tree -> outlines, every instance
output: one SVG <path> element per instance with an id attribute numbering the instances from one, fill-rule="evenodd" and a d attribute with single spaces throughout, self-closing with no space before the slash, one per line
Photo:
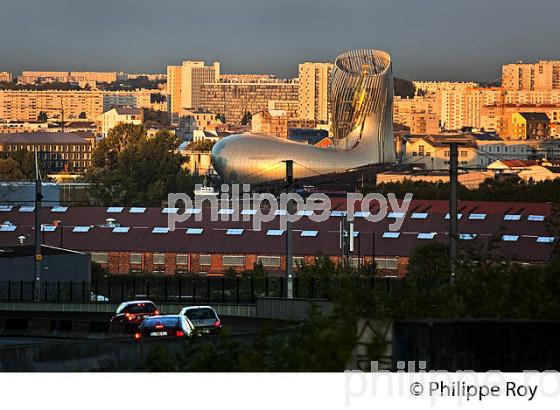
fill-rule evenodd
<path id="1" fill-rule="evenodd" d="M 416 89 L 412 81 L 402 79 L 394 77 L 394 94 L 401 97 L 406 98 L 414 98 Z"/>
<path id="2" fill-rule="evenodd" d="M 226 119 L 224 114 L 222 114 L 218 113 L 217 115 L 216 113 L 216 120 L 222 122 L 220 123 L 224 124 L 226 123 Z"/>
<path id="3" fill-rule="evenodd" d="M 13 158 L 10 157 L 6 159 L 0 159 L 0 180 L 5 181 L 23 180 L 25 177 L 18 164 Z"/>
<path id="4" fill-rule="evenodd" d="M 176 192 L 182 192 L 192 195 L 194 188 L 194 178 L 186 173 L 182 168 L 183 157 L 176 151 L 180 141 L 173 135 L 167 131 L 159 131 L 154 138 L 146 138 L 146 132 L 142 126 L 130 124 L 120 124 L 109 131 L 108 136 L 97 145 L 92 158 L 92 165 L 84 178 L 93 184 L 90 193 L 94 201 L 104 206 L 115 204 L 126 206 L 161 206 L 162 202 L 166 200 L 169 193 Z"/>
<path id="5" fill-rule="evenodd" d="M 86 112 L 83 112 L 83 111 L 79 114 L 79 118 L 82 119 L 86 119 L 87 117 L 87 116 Z"/>
<path id="6" fill-rule="evenodd" d="M 209 151 L 211 150 L 215 143 L 214 141 L 207 139 L 202 139 L 204 140 L 192 141 L 188 144 L 187 143 L 186 149 L 191 150 L 204 152 L 205 151 Z"/>
<path id="7" fill-rule="evenodd" d="M 35 160 L 34 155 L 32 152 L 25 150 L 19 150 L 12 153 L 11 156 L 17 163 L 19 168 L 22 172 L 25 178 L 30 180 L 35 178 Z M 40 171 L 44 171 L 44 167 L 42 167 Z"/>
<path id="8" fill-rule="evenodd" d="M 251 113 L 247 111 L 248 112 L 245 112 L 241 120 L 241 125 L 248 125 L 251 121 L 252 117 Z"/>
<path id="9" fill-rule="evenodd" d="M 46 112 L 42 111 L 38 114 L 38 118 L 37 119 L 38 121 L 43 123 L 48 121 L 48 116 Z"/>

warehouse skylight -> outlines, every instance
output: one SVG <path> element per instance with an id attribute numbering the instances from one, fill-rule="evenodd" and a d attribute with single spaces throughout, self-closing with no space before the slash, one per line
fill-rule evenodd
<path id="1" fill-rule="evenodd" d="M 67 212 L 68 208 L 69 207 L 61 206 L 54 206 L 53 208 L 52 206 L 51 212 L 59 213 L 63 213 Z"/>
<path id="2" fill-rule="evenodd" d="M 469 220 L 485 220 L 485 219 L 487 215 L 482 213 L 474 213 L 469 215 Z"/>
<path id="3" fill-rule="evenodd" d="M 5 205 L 0 205 L 0 212 L 10 212 L 13 208 L 13 206 Z"/>
<path id="4" fill-rule="evenodd" d="M 167 208 L 163 208 L 162 211 L 163 214 L 167 214 L 178 213 L 179 209 L 177 208 L 165 207 Z"/>
<path id="5" fill-rule="evenodd" d="M 54 232 L 56 230 L 56 226 L 50 225 L 42 225 L 41 227 L 41 231 L 44 232 Z"/>
<path id="6" fill-rule="evenodd" d="M 354 217 L 369 217 L 371 214 L 371 212 L 367 211 L 358 211 L 354 213 Z"/>
<path id="7" fill-rule="evenodd" d="M 318 235 L 318 231 L 314 230 L 303 230 L 300 236 L 303 237 L 315 237 Z"/>
<path id="8" fill-rule="evenodd" d="M 462 240 L 473 240 L 475 239 L 477 235 L 476 234 L 464 233 L 460 233 L 459 235 L 459 239 Z"/>
<path id="9" fill-rule="evenodd" d="M 297 212 L 298 217 L 299 216 L 311 216 L 313 215 L 313 211 L 307 210 L 301 210 Z"/>
<path id="10" fill-rule="evenodd" d="M 527 218 L 528 221 L 537 221 L 541 222 L 544 221 L 545 217 L 542 215 L 529 215 Z"/>
<path id="11" fill-rule="evenodd" d="M 203 232 L 203 228 L 187 228 L 186 233 L 187 234 L 198 235 L 202 233 Z"/>
<path id="12" fill-rule="evenodd" d="M 122 212 L 124 208 L 122 207 L 108 207 L 106 212 L 109 213 L 120 213 Z"/>
<path id="13" fill-rule="evenodd" d="M 335 217 L 343 217 L 347 215 L 347 212 L 345 211 L 341 211 L 333 210 L 335 211 L 331 211 L 330 216 Z"/>
<path id="14" fill-rule="evenodd" d="M 256 215 L 257 211 L 258 210 L 245 209 L 241 211 L 241 215 Z"/>
<path id="15" fill-rule="evenodd" d="M 461 219 L 462 217 L 462 213 L 458 213 L 457 215 L 457 219 Z M 448 212 L 445 217 L 445 219 L 448 219 L 446 220 L 450 219 L 450 215 Z"/>
<path id="16" fill-rule="evenodd" d="M 276 210 L 274 213 L 275 216 L 282 216 L 287 215 L 287 211 L 285 210 Z"/>
<path id="17" fill-rule="evenodd" d="M 553 243 L 555 239 L 554 237 L 544 236 L 539 236 L 536 241 L 538 243 Z"/>
<path id="18" fill-rule="evenodd" d="M 78 233 L 84 233 L 89 232 L 89 231 L 91 228 L 91 226 L 76 226 L 73 228 L 73 232 Z"/>
<path id="19" fill-rule="evenodd" d="M 227 229 L 226 234 L 229 235 L 242 235 L 244 230 L 245 229 L 229 228 L 231 229 Z"/>
<path id="20" fill-rule="evenodd" d="M 232 215 L 234 213 L 234 209 L 227 208 L 223 208 L 219 210 L 218 214 L 223 215 Z"/>
<path id="21" fill-rule="evenodd" d="M 513 242 L 514 242 L 518 241 L 519 237 L 518 235 L 502 235 L 502 241 Z"/>
<path id="22" fill-rule="evenodd" d="M 147 210 L 146 209 L 145 207 L 132 207 L 129 209 L 129 213 L 136 213 L 138 214 L 143 213 Z"/>
<path id="23" fill-rule="evenodd" d="M 282 236 L 284 232 L 284 230 L 278 230 L 270 229 L 272 230 L 268 230 L 267 233 L 268 236 Z"/>
<path id="24" fill-rule="evenodd" d="M 518 221 L 521 219 L 521 215 L 517 214 L 506 214 L 503 219 L 505 220 L 503 221 Z"/>
<path id="25" fill-rule="evenodd" d="M 130 229 L 129 227 L 114 227 L 112 231 L 114 233 L 128 233 Z"/>
<path id="26" fill-rule="evenodd" d="M 21 206 L 19 210 L 19 212 L 26 213 L 30 213 L 34 212 L 35 208 L 34 206 Z"/>
<path id="27" fill-rule="evenodd" d="M 382 236 L 382 238 L 395 239 L 400 237 L 400 232 L 384 232 Z"/>
<path id="28" fill-rule="evenodd" d="M 201 211 L 201 209 L 199 208 L 186 208 L 184 212 L 186 214 L 199 214 Z"/>
<path id="29" fill-rule="evenodd" d="M 389 218 L 404 218 L 405 214 L 404 212 L 389 212 L 387 216 Z"/>
<path id="30" fill-rule="evenodd" d="M 419 233 L 418 232 L 417 239 L 434 239 L 436 233 L 432 232 L 428 233 Z"/>
<path id="31" fill-rule="evenodd" d="M 0 232 L 13 232 L 17 229 L 17 225 L 7 224 L 2 224 L 4 225 L 0 225 Z"/>
<path id="32" fill-rule="evenodd" d="M 422 212 L 415 212 L 411 214 L 411 219 L 427 219 L 428 215 L 428 213 Z"/>
<path id="33" fill-rule="evenodd" d="M 159 234 L 167 234 L 169 232 L 169 228 L 167 227 L 155 227 L 152 229 L 152 233 Z"/>

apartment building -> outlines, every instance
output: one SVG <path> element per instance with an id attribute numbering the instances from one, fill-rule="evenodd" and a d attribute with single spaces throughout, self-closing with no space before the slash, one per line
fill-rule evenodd
<path id="1" fill-rule="evenodd" d="M 252 128 L 252 133 L 277 137 L 287 139 L 288 137 L 288 118 L 286 112 L 282 110 L 263 110 L 253 115 L 251 124 Z"/>
<path id="2" fill-rule="evenodd" d="M 111 129 L 120 124 L 126 124 L 143 125 L 143 112 L 140 108 L 122 107 L 116 107 L 100 115 L 97 119 L 99 123 L 101 134 L 105 138 Z"/>
<path id="3" fill-rule="evenodd" d="M 300 119 L 326 123 L 329 121 L 330 103 L 329 95 L 330 89 L 330 77 L 333 66 L 333 63 L 326 63 L 306 62 L 299 65 L 299 105 L 298 116 Z"/>
<path id="4" fill-rule="evenodd" d="M 464 90 L 468 88 L 474 88 L 479 86 L 479 84 L 474 82 L 462 82 L 440 81 L 412 81 L 415 87 L 418 95 L 419 91 L 420 92 L 428 94 L 435 94 L 439 91 L 448 90 Z"/>
<path id="5" fill-rule="evenodd" d="M 69 120 L 74 119 L 95 120 L 103 111 L 103 94 L 98 91 L 61 91 L 55 90 L 41 91 L 19 90 L 0 90 L 0 119 L 4 121 L 37 121 L 38 117 L 41 112 L 45 112 L 49 120 Z"/>
<path id="6" fill-rule="evenodd" d="M 0 83 L 5 82 L 12 82 L 12 75 L 10 72 L 2 71 L 4 72 L 0 72 Z"/>
<path id="7" fill-rule="evenodd" d="M 182 66 L 167 66 L 167 86 L 168 110 L 172 113 L 176 114 L 180 114 L 182 109 L 181 98 Z"/>
<path id="8" fill-rule="evenodd" d="M 103 91 L 103 111 L 107 111 L 116 107 L 128 107 L 154 109 L 160 111 L 167 111 L 167 96 L 158 90 L 148 89 L 139 89 L 141 90 L 129 91 Z"/>
<path id="9" fill-rule="evenodd" d="M 525 63 L 521 62 L 503 65 L 502 70 L 502 88 L 509 90 L 545 90 L 560 89 L 560 60 L 542 60 L 536 63 Z"/>
<path id="10" fill-rule="evenodd" d="M 526 140 L 537 139 L 545 139 L 549 138 L 550 132 L 550 122 L 549 118 L 545 113 L 539 112 L 521 112 L 512 114 L 512 139 L 522 139 Z"/>
<path id="11" fill-rule="evenodd" d="M 232 81 L 225 81 L 206 83 L 201 87 L 201 104 L 204 109 L 224 115 L 227 123 L 234 125 L 240 125 L 242 120 L 246 113 L 253 114 L 268 109 L 269 101 L 293 101 L 298 100 L 299 85 L 297 80 L 275 79 L 268 79 L 254 82 Z"/>
<path id="12" fill-rule="evenodd" d="M 70 77 L 74 78 L 84 82 L 97 84 L 98 83 L 112 83 L 117 81 L 117 72 L 103 72 L 81 71 L 70 71 Z"/>
<path id="13" fill-rule="evenodd" d="M 82 173 L 91 164 L 92 154 L 96 140 L 94 134 L 82 133 L 29 132 L 31 133 L 24 133 L 0 134 L 0 155 L 7 158 L 15 152 L 25 150 L 32 152 L 38 152 L 38 157 L 43 165 L 49 173 L 68 172 Z"/>

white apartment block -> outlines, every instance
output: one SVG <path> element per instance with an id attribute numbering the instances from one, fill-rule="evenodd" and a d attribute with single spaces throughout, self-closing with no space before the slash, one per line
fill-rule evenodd
<path id="1" fill-rule="evenodd" d="M 324 63 L 306 62 L 299 65 L 299 102 L 298 117 L 304 120 L 308 120 L 326 123 L 329 121 L 329 115 L 330 105 L 329 101 L 330 83 L 330 76 L 333 66 L 331 63 Z"/>
<path id="2" fill-rule="evenodd" d="M 560 60 L 542 60 L 536 63 L 524 63 L 520 62 L 512 64 L 502 65 L 502 88 L 510 90 L 545 90 L 560 89 Z"/>

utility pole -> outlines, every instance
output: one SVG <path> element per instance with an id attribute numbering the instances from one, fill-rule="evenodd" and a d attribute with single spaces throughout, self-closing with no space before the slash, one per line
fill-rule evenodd
<path id="1" fill-rule="evenodd" d="M 285 253 L 286 265 L 286 270 L 285 274 L 286 278 L 286 298 L 291 299 L 293 298 L 293 259 L 292 236 L 292 223 L 290 222 L 290 218 L 287 218 L 286 231 Z M 293 160 L 285 160 L 286 166 L 286 192 L 289 193 L 293 190 Z M 293 204 L 291 200 L 287 204 L 286 214 L 290 215 L 293 210 Z"/>
<path id="2" fill-rule="evenodd" d="M 41 215 L 42 193 L 42 184 L 38 162 L 38 152 L 35 150 L 35 164 L 36 168 L 35 189 L 35 273 L 34 302 L 41 302 L 41 271 L 42 259 L 41 248 L 42 242 L 41 233 Z"/>
<path id="3" fill-rule="evenodd" d="M 449 211 L 449 265 L 451 276 L 449 281 L 454 282 L 456 270 L 457 249 L 458 229 L 458 196 L 457 192 L 458 188 L 458 146 L 463 144 L 461 141 L 449 141 L 445 143 L 450 146 L 449 155 L 450 160 L 449 164 L 450 186 Z"/>

